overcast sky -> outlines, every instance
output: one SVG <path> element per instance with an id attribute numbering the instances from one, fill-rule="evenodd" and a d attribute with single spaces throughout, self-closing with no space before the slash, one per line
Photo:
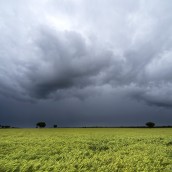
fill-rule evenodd
<path id="1" fill-rule="evenodd" d="M 166 0 L 86 0 L 0 0 L 0 124 L 27 127 L 34 127 L 36 122 L 41 121 L 45 121 L 49 127 L 56 123 L 59 126 L 91 126 L 95 125 L 110 126 L 133 125 L 143 125 L 148 121 L 152 121 L 159 125 L 172 125 L 172 9 L 172 0 Z"/>

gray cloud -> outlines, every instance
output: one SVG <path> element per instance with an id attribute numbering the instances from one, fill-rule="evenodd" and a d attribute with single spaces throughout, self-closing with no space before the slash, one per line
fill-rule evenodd
<path id="1" fill-rule="evenodd" d="M 59 100 L 66 98 L 76 97 L 80 99 L 85 99 L 104 94 L 116 96 L 118 92 L 125 97 L 131 97 L 137 100 L 143 101 L 150 105 L 168 107 L 172 107 L 172 92 L 171 88 L 172 82 L 172 70 L 171 66 L 172 62 L 171 58 L 172 52 L 172 39 L 171 35 L 172 25 L 171 1 L 155 1 L 147 2 L 143 0 L 137 1 L 108 1 L 103 0 L 99 3 L 96 1 L 56 1 L 47 1 L 46 0 L 37 2 L 31 1 L 27 2 L 21 1 L 15 1 L 1 2 L 0 11 L 0 30 L 1 34 L 0 47 L 0 94 L 20 100 L 30 101 L 34 101 L 50 99 Z"/>
<path id="2" fill-rule="evenodd" d="M 100 74 L 100 72 L 107 68 L 110 64 L 112 53 L 107 50 L 99 51 L 95 50 L 93 45 L 87 45 L 85 41 L 82 36 L 78 33 L 71 31 L 59 32 L 52 34 L 52 30 L 47 29 L 42 31 L 41 32 L 42 37 L 38 40 L 37 45 L 39 49 L 40 53 L 40 64 L 35 66 L 35 71 L 30 73 L 29 77 L 33 82 L 31 90 L 37 96 L 41 98 L 47 95 L 52 92 L 69 89 L 76 87 L 79 89 L 81 89 L 87 86 L 94 85 L 96 84 L 94 80 L 95 77 Z"/>

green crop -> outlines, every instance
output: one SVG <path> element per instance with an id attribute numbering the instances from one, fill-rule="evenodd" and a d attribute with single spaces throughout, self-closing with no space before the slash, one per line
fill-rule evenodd
<path id="1" fill-rule="evenodd" d="M 172 129 L 156 129 L 158 128 L 150 129 L 114 129 L 110 128 L 100 129 L 93 129 L 88 129 L 0 129 L 0 172 L 33 172 L 37 171 L 42 172 L 98 172 L 149 172 L 168 172 L 172 171 Z"/>

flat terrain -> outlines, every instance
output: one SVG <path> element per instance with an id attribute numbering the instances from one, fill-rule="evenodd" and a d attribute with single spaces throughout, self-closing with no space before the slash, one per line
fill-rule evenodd
<path id="1" fill-rule="evenodd" d="M 172 171 L 172 129 L 127 129 L 123 128 L 119 129 L 106 128 L 96 129 L 78 129 L 73 129 L 0 129 L 0 172 L 16 172 L 20 171 L 27 172 L 37 171 L 48 172 L 70 172 L 74 171 L 83 172 L 88 171 L 97 172 L 95 171 L 104 172 L 143 172 L 141 171 L 150 172 L 168 172 Z"/>

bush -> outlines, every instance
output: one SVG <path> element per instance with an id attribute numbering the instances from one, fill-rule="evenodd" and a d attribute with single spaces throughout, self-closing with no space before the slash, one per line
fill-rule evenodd
<path id="1" fill-rule="evenodd" d="M 147 127 L 152 128 L 155 126 L 155 123 L 151 122 L 147 122 L 146 125 Z"/>

